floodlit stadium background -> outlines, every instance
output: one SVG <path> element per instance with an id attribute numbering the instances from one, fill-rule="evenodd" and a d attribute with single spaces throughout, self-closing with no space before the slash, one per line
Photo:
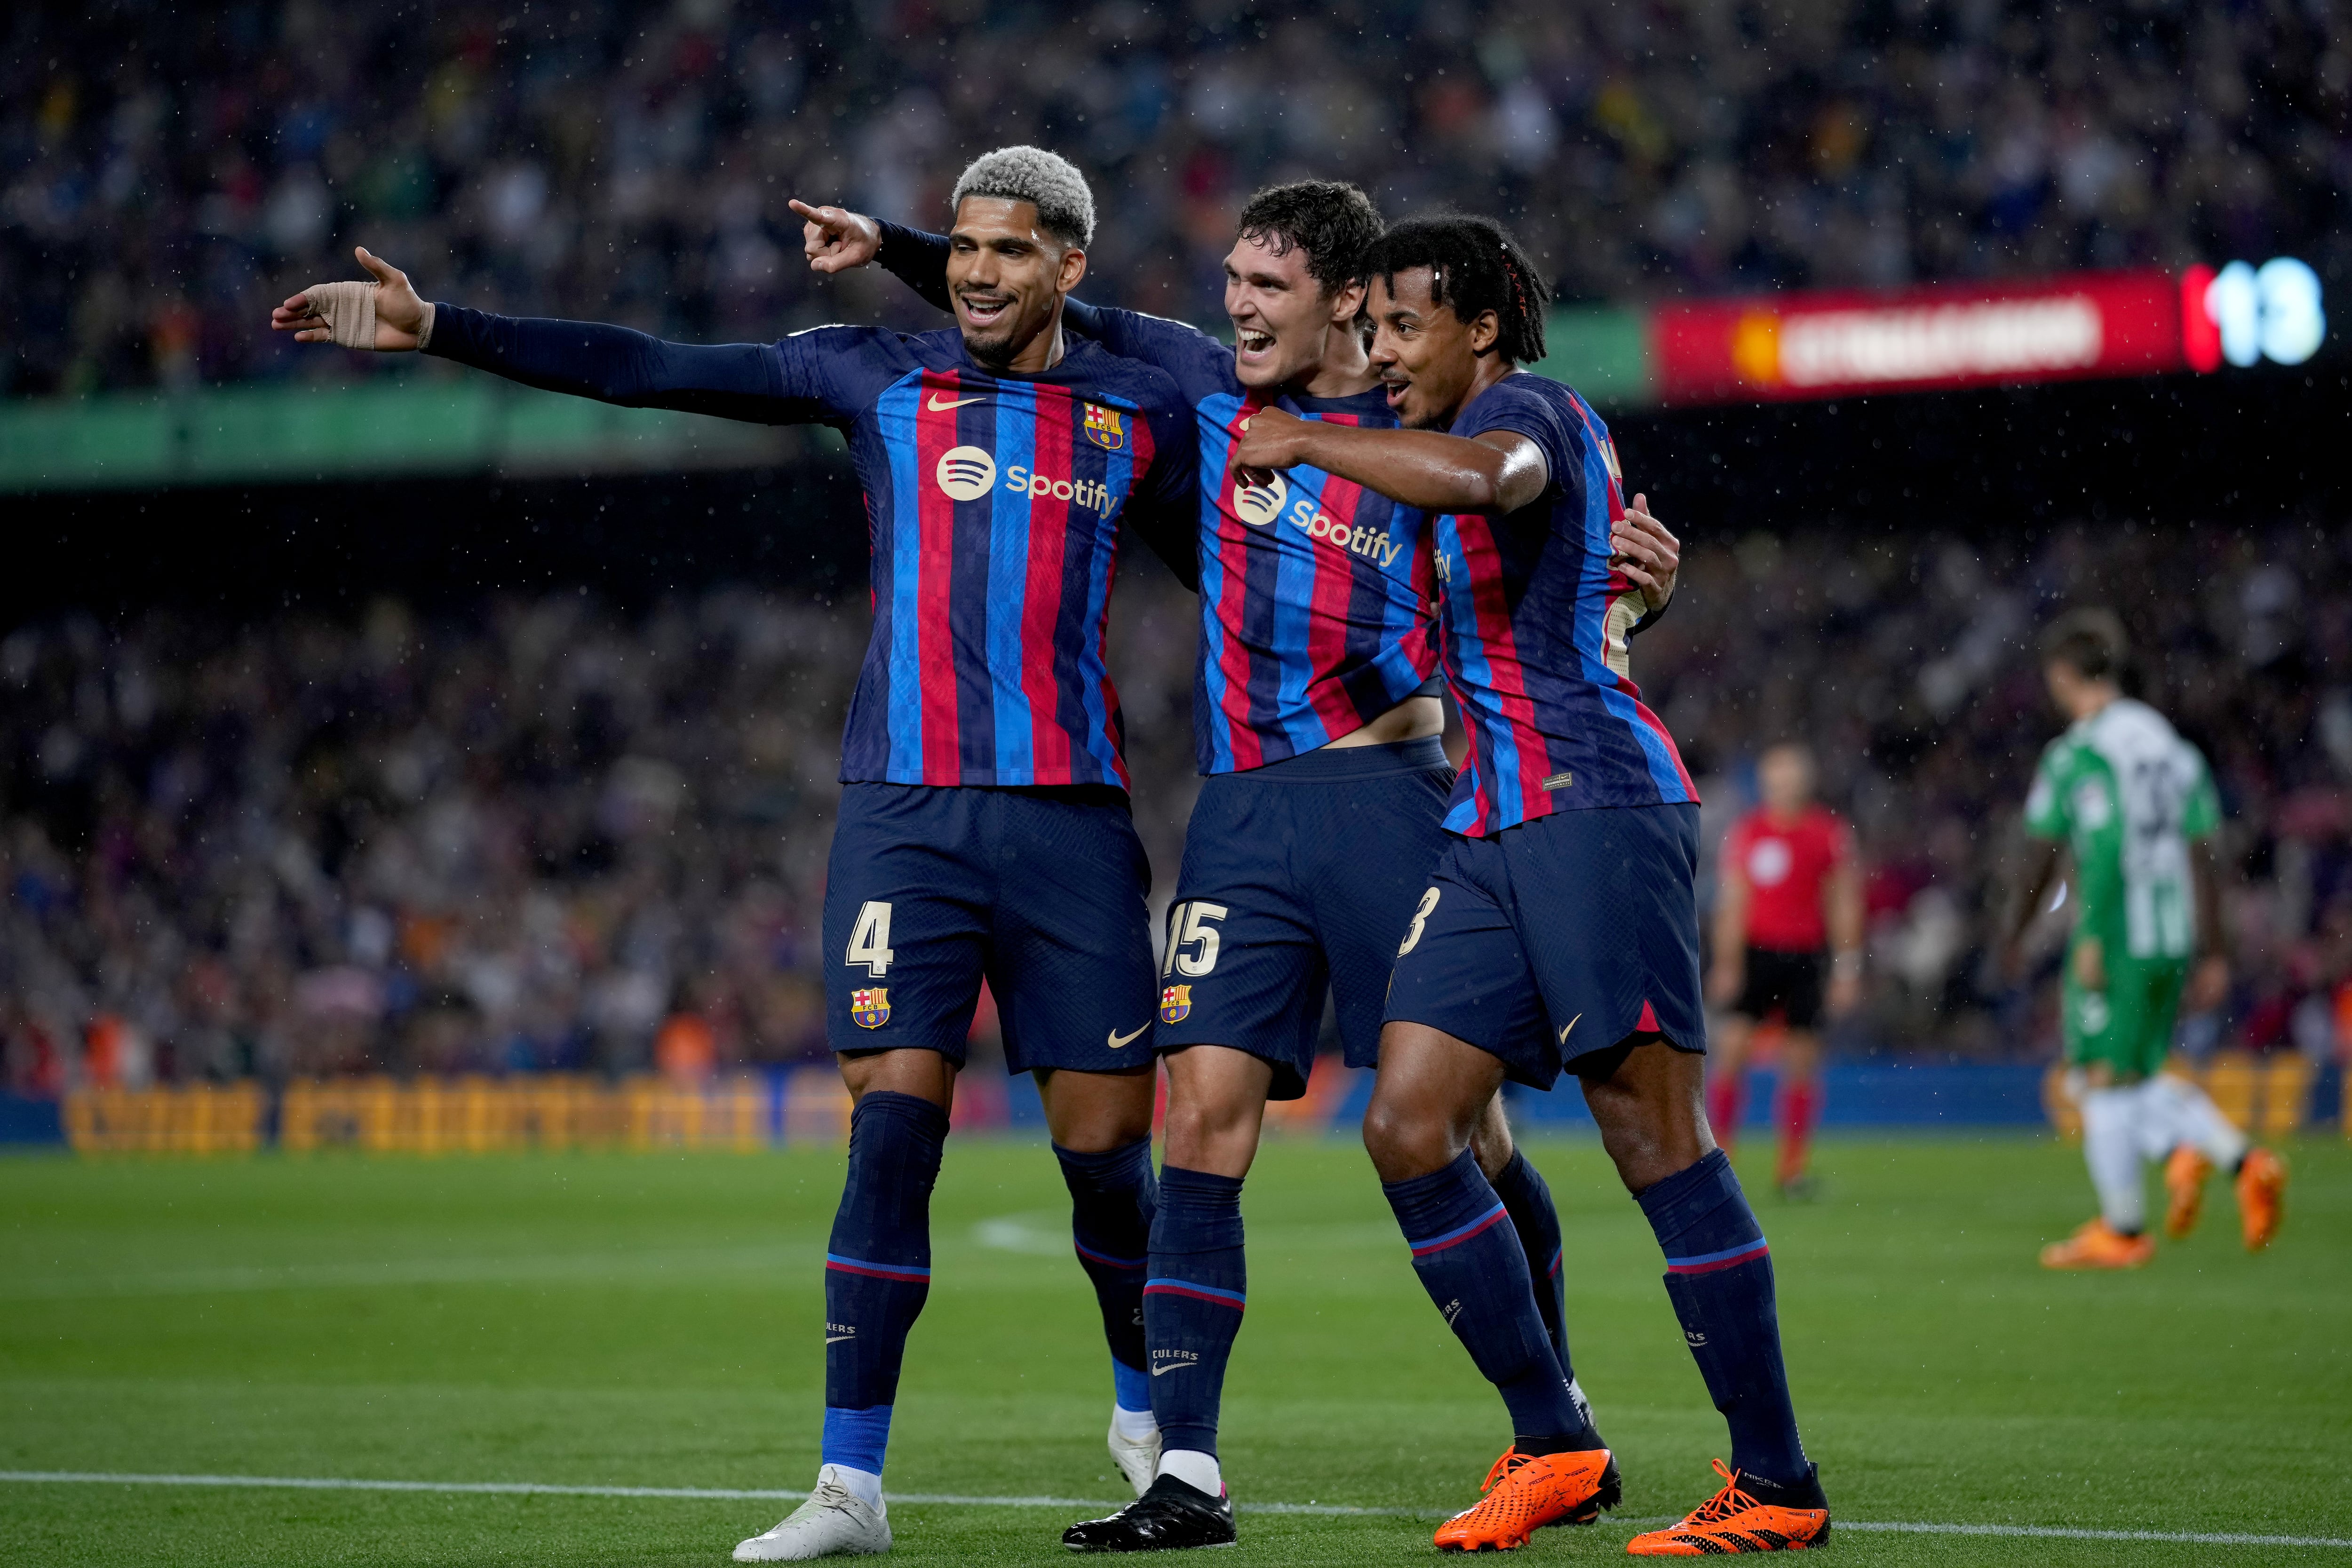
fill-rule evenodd
<path id="1" fill-rule="evenodd" d="M 1833 1038 L 1832 1121 L 2033 1121 L 2055 1033 L 2051 981 L 2003 985 L 1985 952 L 2033 755 L 2054 728 L 2026 648 L 2050 610 L 2093 598 L 2118 605 L 2149 656 L 2149 693 L 2212 758 L 2226 797 L 2235 991 L 2182 1042 L 2250 1118 L 2337 1121 L 2352 1019 L 2352 528 L 2343 437 L 2352 279 L 2352 25 L 2323 7 L 2047 6 L 1925 0 L 1634 8 L 1519 5 L 896 5 L 222 7 L 21 6 L 0 28 L 0 495 L 16 558 L 0 593 L 0 1136 L 151 1142 L 708 1141 L 835 1134 L 814 944 L 840 721 L 865 635 L 863 514 L 831 437 L 565 403 L 416 361 L 298 352 L 264 330 L 268 306 L 368 243 L 437 298 L 721 342 L 845 318 L 937 324 L 885 278 L 811 279 L 787 197 L 937 224 L 957 168 L 987 145 L 1034 139 L 1088 168 L 1104 214 L 1086 294 L 1219 326 L 1219 262 L 1248 190 L 1308 173 L 1360 181 L 1392 217 L 1453 201 L 1510 221 L 1557 285 L 1551 360 L 1611 416 L 1628 473 L 1689 546 L 1677 611 L 1637 646 L 1635 673 L 1701 776 L 1715 833 L 1748 795 L 1760 745 L 1808 739 L 1870 862 L 1869 1002 Z M 1113 630 L 1142 826 L 1166 897 L 1188 805 L 1192 603 L 1139 555 L 1121 577 Z M 968 1094 L 970 1120 L 1020 1119 L 1034 1099 L 1022 1087 Z M 1349 1086 L 1332 1080 L 1301 1120 L 1345 1120 Z"/>

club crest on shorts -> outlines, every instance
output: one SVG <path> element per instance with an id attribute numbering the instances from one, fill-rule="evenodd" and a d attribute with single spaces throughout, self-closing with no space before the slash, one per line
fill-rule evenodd
<path id="1" fill-rule="evenodd" d="M 1121 416 L 1118 411 L 1089 403 L 1085 405 L 1085 435 L 1091 443 L 1107 451 L 1117 451 L 1125 448 L 1127 439 Z"/>
<path id="2" fill-rule="evenodd" d="M 888 1021 L 891 1012 L 887 988 L 853 989 L 851 999 L 851 1018 L 858 1026 L 870 1029 L 880 1027 Z"/>
<path id="3" fill-rule="evenodd" d="M 1192 987 L 1188 984 L 1173 984 L 1166 987 L 1163 991 L 1157 1016 L 1160 1022 L 1171 1025 L 1180 1023 L 1188 1016 L 1192 1006 L 1191 993 Z"/>

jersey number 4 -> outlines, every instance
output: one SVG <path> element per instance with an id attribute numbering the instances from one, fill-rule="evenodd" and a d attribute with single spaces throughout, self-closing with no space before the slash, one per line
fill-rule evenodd
<path id="1" fill-rule="evenodd" d="M 886 976 L 895 955 L 890 944 L 892 905 L 887 901 L 867 900 L 860 907 L 844 961 L 848 965 L 864 964 L 873 977 Z"/>

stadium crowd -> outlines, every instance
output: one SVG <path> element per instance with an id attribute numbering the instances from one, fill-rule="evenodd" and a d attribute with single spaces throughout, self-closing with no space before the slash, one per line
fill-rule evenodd
<path id="1" fill-rule="evenodd" d="M 292 616 L 248 626 L 183 614 L 26 626 L 0 646 L 0 1034 L 8 1088 L 47 1093 L 70 1081 L 352 1071 L 698 1068 L 824 1057 L 817 925 L 842 718 L 866 632 L 862 611 L 740 587 L 664 602 L 633 616 L 567 593 L 425 616 L 386 600 L 343 617 Z M 2226 804 L 2236 994 L 2189 1038 L 2327 1054 L 2351 1035 L 2352 827 L 2352 530 L 2074 530 L 2031 544 L 1762 536 L 1691 550 L 1677 609 L 1638 643 L 1635 668 L 1702 779 L 1713 839 L 1737 810 L 1762 746 L 1795 735 L 1820 753 L 1827 799 L 1855 820 L 1870 873 L 1869 1003 L 1834 1041 L 1846 1047 L 2036 1057 L 2055 1048 L 2048 988 L 2008 986 L 1987 958 L 2034 758 L 2056 728 L 2030 650 L 2040 620 L 2063 603 L 2115 602 L 2141 637 L 2149 693 L 2211 757 Z M 1142 831 L 1166 900 L 1193 792 L 1189 718 L 1193 603 L 1161 574 L 1135 572 L 1122 584 L 1112 637 Z M 2192 559 L 2197 593 L 2158 594 Z"/>
<path id="2" fill-rule="evenodd" d="M 432 291 L 497 310 L 614 320 L 685 339 L 771 338 L 842 307 L 809 286 L 787 197 L 847 200 L 887 217 L 936 219 L 955 170 L 983 146 L 1033 139 L 1076 157 L 1097 181 L 1105 214 L 1090 291 L 1106 300 L 1210 321 L 1236 202 L 1255 184 L 1305 172 L 1358 179 L 1393 214 L 1455 202 L 1508 216 L 1570 300 L 1923 279 L 2299 253 L 2319 263 L 2352 236 L 2352 25 L 2341 5 L 2148 0 L 2116 6 L 2004 0 L 1701 0 L 1652 7 L 1505 0 L 1344 0 L 1296 12 L 1234 0 L 1052 6 L 1011 0 L 856 0 L 776 8 L 711 0 L 586 0 L 554 7 L 267 0 L 214 8 L 110 0 L 12 7 L 0 34 L 0 393 L 21 395 L 297 374 L 292 353 L 250 328 L 293 285 L 347 273 L 353 239 L 413 268 Z M 337 356 L 306 356 L 301 374 L 352 374 Z"/>

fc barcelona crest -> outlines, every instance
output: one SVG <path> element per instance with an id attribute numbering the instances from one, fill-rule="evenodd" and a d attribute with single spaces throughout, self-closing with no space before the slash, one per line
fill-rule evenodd
<path id="1" fill-rule="evenodd" d="M 1112 451 L 1123 449 L 1126 444 L 1126 436 L 1120 412 L 1088 402 L 1085 406 L 1085 435 L 1090 442 L 1102 449 Z"/>
<path id="2" fill-rule="evenodd" d="M 1175 984 L 1165 987 L 1157 1016 L 1161 1023 L 1173 1025 L 1181 1022 L 1188 1016 L 1191 1010 L 1191 986 L 1187 984 Z"/>
<path id="3" fill-rule="evenodd" d="M 853 989 L 851 999 L 851 1017 L 858 1026 L 870 1029 L 880 1027 L 888 1021 L 891 1012 L 887 988 Z"/>

